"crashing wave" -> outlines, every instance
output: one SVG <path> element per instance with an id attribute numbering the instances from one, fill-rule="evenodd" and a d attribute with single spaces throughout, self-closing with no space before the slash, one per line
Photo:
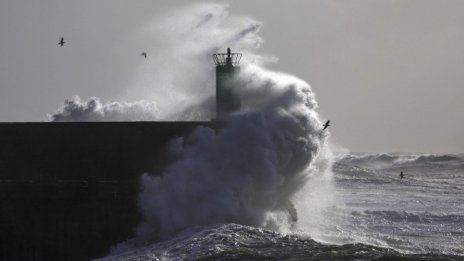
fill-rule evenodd
<path id="1" fill-rule="evenodd" d="M 197 56 L 211 57 L 211 50 L 219 50 L 229 45 L 241 47 L 247 58 L 242 60 L 239 79 L 234 83 L 234 91 L 239 95 L 241 102 L 241 109 L 224 118 L 224 127 L 217 131 L 206 127 L 198 127 L 190 135 L 171 141 L 171 151 L 176 154 L 173 158 L 178 159 L 167 166 L 161 176 L 143 175 L 141 182 L 142 189 L 139 204 L 145 221 L 136 229 L 136 239 L 120 244 L 114 249 L 113 253 L 121 252 L 142 242 L 151 242 L 167 240 L 185 229 L 219 223 L 231 223 L 276 229 L 291 229 L 294 222 L 302 218 L 298 210 L 299 205 L 293 203 L 295 196 L 315 177 L 329 176 L 331 164 L 330 153 L 322 153 L 329 132 L 322 130 L 322 124 L 316 111 L 317 107 L 314 93 L 306 82 L 294 76 L 265 69 L 258 63 L 250 61 L 248 57 L 260 57 L 252 54 L 257 46 L 249 43 L 261 40 L 258 35 L 260 24 L 252 19 L 238 19 L 227 14 L 223 8 L 212 8 L 216 13 L 208 14 L 221 22 L 206 26 L 203 21 L 205 16 L 203 9 L 194 8 L 188 12 L 182 11 L 176 16 L 183 19 L 192 19 L 191 24 L 202 23 L 201 36 L 206 29 L 221 37 L 216 43 L 197 50 L 189 50 Z M 182 38 L 191 38 L 197 34 L 196 30 L 183 33 Z M 323 187 L 324 183 L 320 180 L 317 186 Z M 317 211 L 311 211 L 310 215 L 318 215 Z M 312 199 L 305 197 L 305 203 Z M 317 200 L 321 209 L 321 200 Z"/>
<path id="2" fill-rule="evenodd" d="M 293 235 L 286 235 L 268 230 L 235 224 L 217 224 L 204 227 L 198 227 L 192 228 L 166 241 L 152 244 L 120 254 L 114 255 L 99 260 L 102 261 L 130 261 L 175 260 L 301 260 L 409 260 L 444 260 L 459 260 L 463 257 L 437 254 L 403 254 L 391 249 L 359 244 L 333 245 L 319 243 L 313 240 Z"/>

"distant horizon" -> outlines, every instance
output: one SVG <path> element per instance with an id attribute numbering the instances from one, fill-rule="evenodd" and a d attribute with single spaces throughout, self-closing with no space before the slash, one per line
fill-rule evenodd
<path id="1" fill-rule="evenodd" d="M 375 155 L 375 154 L 379 155 L 383 154 L 396 155 L 409 155 L 413 156 L 434 155 L 440 155 L 459 156 L 464 156 L 464 152 L 458 153 L 444 153 L 424 152 L 406 152 L 408 151 L 400 152 L 387 152 L 389 151 L 383 152 L 379 152 L 371 151 L 373 152 L 357 151 L 351 151 L 347 154 L 353 154 L 351 155 L 358 154 L 366 154 Z M 333 154 L 344 154 L 344 152 L 336 152 Z"/>

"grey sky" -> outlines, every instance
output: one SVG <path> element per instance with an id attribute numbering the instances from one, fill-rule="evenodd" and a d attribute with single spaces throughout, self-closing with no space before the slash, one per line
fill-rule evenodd
<path id="1" fill-rule="evenodd" d="M 404 0 L 376 1 L 366 0 L 272 1 L 268 0 L 240 1 L 231 2 L 230 12 L 249 16 L 264 23 L 261 34 L 265 41 L 261 52 L 276 55 L 281 60 L 271 68 L 293 74 L 306 80 L 317 94 L 321 114 L 333 122 L 331 129 L 334 142 L 354 151 L 394 151 L 456 153 L 464 152 L 464 103 L 464 51 L 464 1 Z M 43 121 L 48 113 L 54 113 L 65 99 L 77 94 L 86 99 L 92 96 L 100 97 L 104 101 L 134 101 L 144 94 L 133 94 L 130 89 L 141 61 L 140 52 L 149 45 L 157 45 L 134 36 L 139 28 L 160 15 L 195 1 L 111 0 L 43 0 L 39 1 L 2 0 L 0 6 L 0 121 Z M 62 35 L 69 44 L 65 48 L 59 48 L 57 42 Z"/>

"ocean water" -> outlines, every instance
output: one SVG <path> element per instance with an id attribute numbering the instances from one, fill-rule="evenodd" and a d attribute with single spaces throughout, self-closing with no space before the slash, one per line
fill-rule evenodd
<path id="1" fill-rule="evenodd" d="M 455 255 L 464 255 L 464 163 L 462 156 L 448 155 L 396 155 L 383 154 L 379 155 L 351 155 L 341 158 L 334 167 L 338 192 L 345 203 L 342 218 L 346 227 L 340 233 L 356 241 L 379 246 L 392 248 L 405 253 L 439 253 Z M 400 171 L 404 171 L 404 179 L 399 178 Z"/>
<path id="2" fill-rule="evenodd" d="M 125 253 L 107 257 L 103 260 L 300 260 L 464 260 L 464 155 L 440 155 L 350 154 L 339 155 L 333 167 L 336 204 L 328 207 L 324 212 L 324 220 L 312 234 L 298 229 L 292 233 L 283 234 L 265 229 L 234 224 L 217 224 L 204 227 L 196 227 L 188 229 L 174 237 L 162 242 L 152 243 Z M 400 179 L 399 172 L 404 171 L 404 178 Z"/>

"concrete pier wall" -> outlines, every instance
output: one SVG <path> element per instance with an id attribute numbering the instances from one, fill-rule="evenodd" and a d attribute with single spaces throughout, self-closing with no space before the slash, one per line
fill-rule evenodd
<path id="1" fill-rule="evenodd" d="M 107 253 L 110 247 L 131 237 L 134 229 L 141 219 L 137 206 L 137 197 L 139 190 L 139 178 L 142 173 L 161 174 L 164 162 L 169 161 L 165 152 L 166 146 L 170 140 L 187 134 L 198 126 L 206 126 L 218 129 L 217 123 L 211 122 L 99 122 L 83 123 L 0 123 L 0 232 L 0 260 L 87 260 L 101 256 Z"/>

